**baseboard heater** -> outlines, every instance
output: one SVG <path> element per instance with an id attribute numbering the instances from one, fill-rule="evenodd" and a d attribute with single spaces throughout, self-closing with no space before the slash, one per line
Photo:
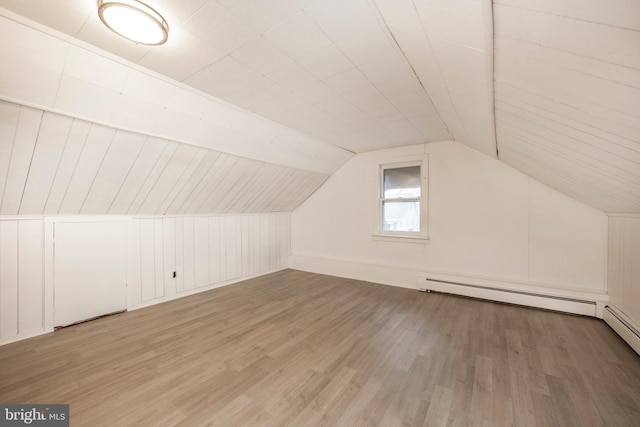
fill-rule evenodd
<path id="1" fill-rule="evenodd" d="M 626 341 L 633 350 L 640 355 L 640 331 L 627 319 L 625 315 L 621 313 L 616 309 L 606 305 L 603 314 L 603 320 L 625 341 Z"/>
<path id="2" fill-rule="evenodd" d="M 596 317 L 597 313 L 597 306 L 595 301 L 591 301 L 537 293 L 520 290 L 514 290 L 489 286 L 434 279 L 423 277 L 419 279 L 418 290 L 430 292 L 431 291 L 460 295 L 482 299 L 551 310 Z"/>

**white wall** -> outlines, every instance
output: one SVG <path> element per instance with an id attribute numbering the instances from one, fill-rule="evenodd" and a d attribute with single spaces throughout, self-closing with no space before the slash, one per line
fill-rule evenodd
<path id="1" fill-rule="evenodd" d="M 534 288 L 566 291 L 564 295 L 574 297 L 583 293 L 606 299 L 606 281 L 605 274 L 607 235 L 607 218 L 603 213 L 558 193 L 508 166 L 455 142 L 441 142 L 360 154 L 353 158 L 292 214 L 292 250 L 290 267 L 415 288 L 418 275 L 430 272 L 467 277 L 489 279 L 511 284 L 528 285 Z M 395 158 L 427 152 L 429 159 L 428 223 L 430 241 L 426 244 L 400 243 L 374 240 L 377 174 L 376 165 L 379 160 L 391 161 Z"/>
<path id="2" fill-rule="evenodd" d="M 635 328 L 640 330 L 640 215 L 631 215 L 629 216 L 610 216 L 609 221 L 609 251 L 608 284 L 611 301 L 611 305 L 625 316 L 627 321 L 631 321 Z"/>
<path id="3" fill-rule="evenodd" d="M 218 286 L 281 269 L 287 266 L 289 250 L 290 215 L 286 213 L 244 215 L 135 218 L 132 224 L 131 250 L 132 254 L 128 281 L 130 292 L 129 308 L 140 307 L 198 292 Z M 177 277 L 173 278 L 174 270 Z"/>
<path id="4" fill-rule="evenodd" d="M 71 217 L 0 217 L 0 345 L 51 331 L 54 326 L 54 229 L 57 222 L 84 222 L 91 227 L 102 228 L 106 221 L 125 221 L 128 231 L 125 244 L 127 248 L 127 308 L 131 310 L 225 285 L 286 267 L 290 248 L 290 213 L 271 213 L 242 215 L 154 217 L 75 216 Z M 98 267 L 103 260 L 96 259 L 91 261 Z"/>
<path id="5" fill-rule="evenodd" d="M 42 220 L 33 219 L 13 220 L 0 220 L 0 343 L 28 337 L 44 332 L 45 328 L 45 314 L 51 307 L 44 302 L 49 300 L 45 292 L 44 281 L 44 225 Z"/>

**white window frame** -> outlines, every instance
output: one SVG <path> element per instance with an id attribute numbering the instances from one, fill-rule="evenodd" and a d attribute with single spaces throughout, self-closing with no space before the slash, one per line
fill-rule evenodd
<path id="1" fill-rule="evenodd" d="M 428 227 L 428 155 L 420 155 L 399 159 L 382 160 L 377 162 L 376 166 L 377 170 L 376 201 L 376 228 L 373 234 L 373 240 L 424 244 L 429 242 Z M 383 230 L 382 223 L 383 215 L 384 189 L 384 170 L 389 169 L 407 167 L 412 166 L 420 166 L 421 176 L 420 219 L 420 232 L 408 232 L 388 230 Z"/>

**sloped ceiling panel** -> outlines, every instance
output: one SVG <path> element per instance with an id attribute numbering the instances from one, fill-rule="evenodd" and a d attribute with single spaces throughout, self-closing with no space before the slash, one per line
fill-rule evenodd
<path id="1" fill-rule="evenodd" d="M 0 98 L 113 127 L 189 144 L 290 169 L 302 169 L 325 176 L 334 172 L 356 152 L 453 138 L 488 155 L 495 156 L 553 188 L 605 212 L 640 212 L 640 3 L 636 0 L 397 0 L 146 0 L 167 15 L 171 29 L 169 44 L 156 48 L 134 45 L 112 34 L 98 21 L 95 0 L 0 0 L 0 37 L 21 42 L 0 44 Z M 213 207 L 217 198 L 205 200 L 209 187 L 194 200 L 175 189 L 158 208 L 196 211 Z M 134 183 L 123 186 L 114 203 L 131 204 L 131 211 L 151 209 L 152 202 L 136 199 Z M 6 167 L 17 170 L 29 159 L 27 144 Z M 252 186 L 242 161 L 229 174 Z M 182 151 L 157 154 L 184 163 L 190 154 Z M 94 210 L 104 202 L 92 197 L 83 209 Z M 188 163 L 194 174 L 208 176 L 199 164 Z M 295 176 L 281 171 L 272 179 L 289 180 Z M 39 210 L 38 195 L 25 203 Z M 235 200 L 249 209 L 259 201 Z M 75 208 L 80 202 L 71 198 L 63 205 Z M 223 205 L 234 202 L 235 196 L 227 194 Z M 51 204 L 63 197 L 56 188 Z M 15 138 L 30 140 L 26 130 Z M 263 186 L 262 167 L 255 175 Z M 201 162 L 216 162 L 207 154 Z M 230 167 L 223 157 L 219 167 Z M 184 185 L 197 185 L 191 177 Z M 9 205 L 18 203 L 12 195 Z"/>
<path id="2" fill-rule="evenodd" d="M 0 9 L 0 39 L 20 41 L 15 43 L 0 43 L 0 98 L 84 119 L 88 121 L 226 152 L 239 156 L 326 174 L 332 173 L 351 157 L 353 153 L 309 137 L 272 121 L 243 110 L 186 86 L 71 38 L 44 28 L 34 28 L 22 17 Z"/>
<path id="3" fill-rule="evenodd" d="M 170 24 L 170 38 L 166 45 L 152 48 L 134 44 L 116 36 L 103 26 L 98 17 L 94 0 L 71 3 L 65 0 L 0 0 L 0 6 L 159 73 L 307 135 L 353 152 L 451 139 L 451 135 L 431 102 L 377 15 L 369 0 L 273 0 L 269 1 L 203 0 L 186 1 L 170 0 L 146 0 L 148 4 L 163 12 Z"/>
<path id="4" fill-rule="evenodd" d="M 529 0 L 500 0 L 494 3 L 495 23 L 495 92 L 497 137 L 500 159 L 558 190 L 605 212 L 640 212 L 640 2 L 633 0 L 602 0 L 585 2 L 578 0 L 551 1 Z"/>
<path id="5" fill-rule="evenodd" d="M 285 212 L 293 210 L 324 182 L 328 175 L 281 166 L 163 139 L 120 130 L 57 114 L 6 102 L 0 102 L 0 214 L 175 214 L 244 213 Z"/>
<path id="6" fill-rule="evenodd" d="M 493 29 L 491 0 L 472 1 L 468 0 L 372 0 L 394 38 L 416 74 L 440 115 L 457 141 L 476 149 L 492 157 L 496 157 L 493 98 Z"/>

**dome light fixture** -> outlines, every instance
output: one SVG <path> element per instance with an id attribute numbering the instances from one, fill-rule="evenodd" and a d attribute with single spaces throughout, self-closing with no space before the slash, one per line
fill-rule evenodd
<path id="1" fill-rule="evenodd" d="M 98 14 L 104 25 L 117 34 L 135 43 L 153 46 L 164 44 L 168 39 L 168 34 L 169 28 L 165 19 L 154 9 L 141 1 L 135 0 L 119 0 L 115 1 L 103 0 L 98 0 Z"/>

